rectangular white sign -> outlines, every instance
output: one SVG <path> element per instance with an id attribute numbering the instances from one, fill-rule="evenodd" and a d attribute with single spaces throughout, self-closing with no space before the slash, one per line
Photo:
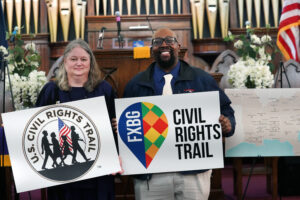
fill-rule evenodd
<path id="1" fill-rule="evenodd" d="M 269 156 L 299 156 L 300 154 L 300 100 L 300 88 L 270 88 L 268 89 L 226 89 L 225 92 L 232 101 L 232 106 L 235 111 L 236 126 L 235 130 L 236 134 L 231 137 L 225 139 L 225 153 L 226 157 L 246 157 Z"/>
<path id="2" fill-rule="evenodd" d="M 115 99 L 118 124 L 119 140 L 119 150 L 123 165 L 124 174 L 136 174 L 181 171 L 206 169 L 219 168 L 223 168 L 223 160 L 222 139 L 221 126 L 218 119 L 220 115 L 219 92 L 204 92 L 200 93 L 180 94 L 166 96 L 157 96 L 134 98 Z"/>
<path id="3" fill-rule="evenodd" d="M 97 97 L 89 99 L 19 111 L 2 114 L 5 132 L 16 188 L 18 193 L 31 190 L 77 181 L 110 174 L 121 170 L 109 117 L 104 97 Z"/>

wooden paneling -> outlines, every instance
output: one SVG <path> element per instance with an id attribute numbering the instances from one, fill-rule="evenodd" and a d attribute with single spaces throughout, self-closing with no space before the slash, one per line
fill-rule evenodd
<path id="1" fill-rule="evenodd" d="M 207 39 L 203 39 L 193 40 L 193 52 L 195 56 L 202 57 L 211 67 L 213 63 L 220 54 L 227 49 L 228 49 L 228 43 L 225 43 L 222 38 L 205 38 Z"/>
<path id="2" fill-rule="evenodd" d="M 37 51 L 40 53 L 41 58 L 41 62 L 39 70 L 41 70 L 47 72 L 49 71 L 49 66 L 50 58 L 49 60 L 50 55 L 50 51 L 48 37 L 49 39 L 49 34 L 45 33 L 39 33 L 41 34 L 37 34 L 33 37 L 30 35 L 22 35 L 21 38 L 24 42 L 26 44 L 30 42 L 31 42 L 35 43 Z M 10 43 L 9 46 L 12 47 L 13 45 L 14 44 Z"/>
<path id="3" fill-rule="evenodd" d="M 121 16 L 121 33 L 124 38 L 140 39 L 141 38 L 152 38 L 152 34 L 151 27 L 153 31 L 160 27 L 168 27 L 175 31 L 178 36 L 178 40 L 185 49 L 189 43 L 190 37 L 189 37 L 191 29 L 190 24 L 191 14 L 187 14 L 185 15 L 155 15 L 145 16 L 147 15 L 139 16 Z M 108 49 L 112 48 L 112 39 L 117 37 L 117 25 L 115 16 L 86 16 L 88 32 L 88 40 L 90 45 L 92 49 L 96 49 L 97 42 L 99 34 L 99 30 L 103 27 L 106 27 L 105 35 L 104 39 L 104 49 Z M 130 30 L 129 27 L 136 26 L 149 26 L 149 29 L 141 30 Z M 110 41 L 106 43 L 105 41 Z"/>
<path id="4" fill-rule="evenodd" d="M 96 58 L 98 64 L 102 72 L 102 76 L 112 85 L 117 92 L 118 97 L 122 97 L 125 87 L 129 80 L 130 80 L 138 73 L 144 70 L 154 61 L 153 57 L 146 59 L 133 59 L 133 49 L 105 49 L 103 50 L 94 50 L 94 54 Z M 180 54 L 181 59 L 186 52 L 186 49 L 181 49 Z"/>
<path id="5" fill-rule="evenodd" d="M 139 59 L 133 60 L 133 52 L 129 50 L 119 51 L 121 50 L 111 50 L 107 51 L 95 50 L 94 53 L 96 57 L 99 66 L 106 80 L 116 89 L 118 97 L 122 96 L 126 85 L 129 80 L 140 71 L 146 68 L 152 61 L 152 59 Z"/>
<path id="6" fill-rule="evenodd" d="M 153 31 L 154 31 L 161 27 L 168 27 L 172 29 L 177 34 L 178 40 L 181 45 L 181 47 L 187 49 L 187 53 L 183 59 L 192 65 L 197 63 L 198 58 L 194 56 L 193 51 L 193 47 L 191 39 L 191 14 L 176 14 L 174 15 L 151 15 L 129 16 L 121 16 L 121 35 L 123 35 L 123 38 L 133 40 L 144 40 L 146 43 L 151 41 L 152 35 L 151 27 Z M 86 16 L 87 24 L 87 32 L 88 42 L 92 49 L 95 50 L 97 49 L 97 44 L 99 36 L 99 32 L 101 28 L 106 27 L 103 43 L 103 49 L 113 49 L 113 44 L 112 40 L 117 38 L 117 25 L 115 16 Z M 129 27 L 136 26 L 140 26 L 149 26 L 149 29 L 136 31 L 132 30 L 129 30 Z M 196 66 L 199 67 L 204 68 L 204 66 Z"/>
<path id="7" fill-rule="evenodd" d="M 49 45 L 51 50 L 50 54 L 50 58 L 53 59 L 57 59 L 61 56 L 63 55 L 66 45 L 67 47 L 68 42 L 57 42 L 55 43 L 50 43 Z"/>
<path id="8" fill-rule="evenodd" d="M 224 192 L 222 188 L 222 170 L 220 169 L 215 169 L 212 171 L 211 186 L 211 190 L 209 198 L 209 200 L 224 200 Z"/>
<path id="9" fill-rule="evenodd" d="M 134 200 L 135 198 L 134 194 L 133 179 L 131 176 L 116 176 L 115 181 L 115 191 L 116 195 L 115 196 L 116 200 Z"/>

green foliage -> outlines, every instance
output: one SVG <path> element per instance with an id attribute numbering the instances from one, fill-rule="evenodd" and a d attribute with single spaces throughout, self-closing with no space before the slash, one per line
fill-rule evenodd
<path id="1" fill-rule="evenodd" d="M 255 82 L 251 80 L 250 76 L 248 76 L 246 81 L 245 86 L 248 88 L 256 88 Z"/>
<path id="2" fill-rule="evenodd" d="M 274 65 L 272 62 L 276 53 L 278 52 L 278 49 L 268 34 L 270 25 L 266 25 L 266 34 L 261 37 L 256 36 L 255 34 L 255 30 L 250 28 L 250 25 L 246 30 L 246 34 L 242 34 L 240 35 L 234 36 L 230 33 L 225 39 L 224 37 L 224 41 L 229 41 L 234 42 L 234 46 L 236 50 L 237 55 L 244 61 L 250 58 L 251 58 L 257 61 L 260 60 L 265 60 L 265 62 L 268 62 L 268 66 L 270 67 L 270 71 L 274 71 Z M 238 38 L 235 42 L 234 38 Z"/>
<path id="3" fill-rule="evenodd" d="M 224 37 L 224 41 L 227 42 L 232 42 L 235 38 L 235 36 L 230 33 L 232 32 L 229 32 L 227 36 Z"/>
<path id="4" fill-rule="evenodd" d="M 9 45 L 8 56 L 5 58 L 8 62 L 8 68 L 10 76 L 10 82 L 7 81 L 5 90 L 10 90 L 9 84 L 11 84 L 12 91 L 14 98 L 14 103 L 16 110 L 18 110 L 33 107 L 35 103 L 40 90 L 47 81 L 44 71 L 38 71 L 38 67 L 40 66 L 40 56 L 32 40 L 28 42 L 24 43 L 22 39 L 20 34 L 12 35 L 7 34 L 7 39 L 14 42 Z M 0 51 L 8 51 L 5 49 L 1 48 Z"/>
<path id="5" fill-rule="evenodd" d="M 8 51 L 9 53 L 8 62 L 9 64 L 14 66 L 12 72 L 9 73 L 17 73 L 18 75 L 27 77 L 31 71 L 35 70 L 39 67 L 40 63 L 40 56 L 38 52 L 37 52 L 35 48 L 35 44 L 31 41 L 25 47 L 24 44 L 25 44 L 21 37 L 21 35 L 17 33 L 15 36 L 14 43 L 13 42 L 11 49 L 10 47 Z M 7 34 L 9 39 L 13 36 Z"/>

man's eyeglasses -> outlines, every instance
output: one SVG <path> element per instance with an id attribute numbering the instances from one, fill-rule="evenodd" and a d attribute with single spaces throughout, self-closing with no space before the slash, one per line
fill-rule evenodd
<path id="1" fill-rule="evenodd" d="M 172 37 L 167 37 L 165 38 L 154 38 L 152 41 L 152 46 L 161 46 L 163 43 L 164 41 L 166 44 L 167 45 L 173 45 L 177 42 L 176 38 Z"/>

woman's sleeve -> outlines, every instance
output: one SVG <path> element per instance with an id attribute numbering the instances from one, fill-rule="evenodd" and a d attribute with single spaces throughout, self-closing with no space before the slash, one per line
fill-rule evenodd
<path id="1" fill-rule="evenodd" d="M 38 96 L 37 102 L 36 102 L 35 106 L 37 107 L 49 105 L 55 104 L 59 99 L 58 96 L 58 88 L 54 82 L 50 81 L 44 86 Z"/>
<path id="2" fill-rule="evenodd" d="M 111 121 L 113 119 L 111 118 L 116 118 L 115 107 L 115 101 L 114 101 L 116 97 L 116 93 L 114 89 L 112 88 L 110 84 L 105 81 L 104 81 L 102 86 L 104 91 L 104 94 L 108 111 L 109 117 Z M 114 130 L 113 132 L 115 133 L 113 134 L 117 149 L 118 152 L 118 141 L 117 134 Z"/>
<path id="3" fill-rule="evenodd" d="M 110 118 L 111 119 L 116 117 L 115 108 L 115 103 L 116 93 L 112 87 L 110 85 L 110 88 L 108 94 L 105 98 L 106 98 L 107 105 L 108 111 Z"/>

